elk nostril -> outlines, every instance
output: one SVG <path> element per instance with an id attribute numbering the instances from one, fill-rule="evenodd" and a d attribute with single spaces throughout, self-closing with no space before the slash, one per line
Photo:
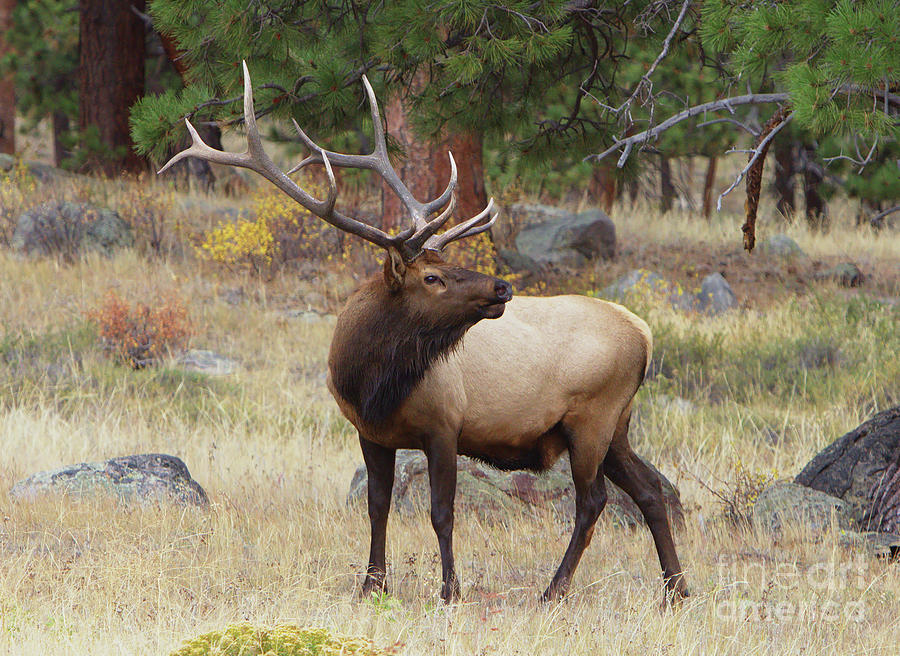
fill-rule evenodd
<path id="1" fill-rule="evenodd" d="M 495 292 L 498 298 L 504 301 L 509 300 L 512 296 L 512 290 L 511 286 L 508 282 L 500 280 L 495 285 Z"/>

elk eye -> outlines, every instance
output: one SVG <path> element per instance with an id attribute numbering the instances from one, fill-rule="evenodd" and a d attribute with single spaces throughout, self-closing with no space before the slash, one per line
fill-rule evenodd
<path id="1" fill-rule="evenodd" d="M 438 276 L 434 275 L 428 275 L 424 277 L 424 282 L 427 284 L 434 284 L 438 282 L 440 280 Z"/>

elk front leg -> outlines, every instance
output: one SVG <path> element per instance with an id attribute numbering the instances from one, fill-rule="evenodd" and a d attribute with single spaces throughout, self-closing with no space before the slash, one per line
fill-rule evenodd
<path id="1" fill-rule="evenodd" d="M 362 588 L 362 596 L 368 596 L 373 590 L 386 591 L 386 564 L 385 560 L 386 530 L 394 479 L 395 457 L 395 450 L 384 447 L 366 439 L 360 434 L 359 438 L 368 476 L 368 511 L 371 529 L 370 551 L 366 575 Z"/>
<path id="2" fill-rule="evenodd" d="M 446 602 L 458 600 L 460 596 L 460 586 L 455 570 L 452 541 L 454 514 L 454 505 L 457 477 L 456 450 L 455 440 L 451 441 L 432 440 L 426 447 L 431 495 L 431 518 L 433 527 L 437 536 L 441 557 L 442 575 L 441 599 Z"/>

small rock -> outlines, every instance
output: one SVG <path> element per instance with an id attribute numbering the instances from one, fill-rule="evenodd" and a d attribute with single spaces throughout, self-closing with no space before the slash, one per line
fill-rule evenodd
<path id="1" fill-rule="evenodd" d="M 792 482 L 780 481 L 767 488 L 760 494 L 751 511 L 751 520 L 755 526 L 776 533 L 782 532 L 785 526 L 804 527 L 816 534 L 821 534 L 831 526 L 833 520 L 840 529 L 850 529 L 852 525 L 851 512 L 849 506 L 837 497 Z"/>
<path id="2" fill-rule="evenodd" d="M 635 269 L 622 276 L 610 285 L 603 289 L 602 293 L 604 297 L 616 300 L 622 300 L 632 293 L 642 293 L 646 291 L 657 293 L 667 293 L 671 287 L 670 283 L 656 273 L 645 269 Z"/>
<path id="3" fill-rule="evenodd" d="M 15 484 L 10 491 L 10 496 L 17 500 L 28 501 L 47 494 L 59 494 L 76 497 L 85 497 L 101 494 L 110 495 L 125 503 L 138 502 L 172 502 L 182 505 L 207 506 L 209 501 L 204 490 L 191 476 L 184 462 L 176 457 L 164 454 L 143 454 L 113 458 L 104 462 L 82 463 L 35 474 Z"/>
<path id="4" fill-rule="evenodd" d="M 815 278 L 819 280 L 833 280 L 841 286 L 851 288 L 858 287 L 864 282 L 865 276 L 855 263 L 847 262 L 838 265 L 816 274 Z"/>
<path id="5" fill-rule="evenodd" d="M 852 531 L 842 531 L 839 540 L 843 545 L 862 549 L 874 556 L 882 558 L 897 559 L 900 554 L 900 535 L 888 533 L 867 531 L 858 532 Z"/>
<path id="6" fill-rule="evenodd" d="M 237 362 L 208 350 L 200 350 L 192 349 L 179 356 L 176 361 L 179 366 L 185 370 L 212 375 L 230 375 L 237 369 Z"/>
<path id="7" fill-rule="evenodd" d="M 323 321 L 328 315 L 323 315 L 315 311 L 296 308 L 285 310 L 284 315 L 289 318 L 298 319 L 305 323 L 317 323 Z"/>
<path id="8" fill-rule="evenodd" d="M 764 240 L 758 247 L 760 252 L 770 255 L 782 257 L 803 257 L 805 254 L 797 243 L 791 238 L 784 234 L 775 234 Z"/>
<path id="9" fill-rule="evenodd" d="M 673 307 L 686 312 L 699 311 L 712 315 L 718 314 L 737 306 L 737 298 L 725 279 L 718 273 L 707 276 L 702 283 L 701 290 L 695 294 L 674 285 L 654 272 L 644 269 L 635 269 L 621 277 L 603 290 L 602 295 L 613 300 L 625 300 L 630 295 L 649 295 L 664 296 Z"/>
<path id="10" fill-rule="evenodd" d="M 564 457 L 550 470 L 541 474 L 525 471 L 500 471 L 480 461 L 464 456 L 457 456 L 458 476 L 455 508 L 475 512 L 484 519 L 502 519 L 511 512 L 523 512 L 532 507 L 549 509 L 567 519 L 574 518 L 574 491 L 568 458 Z M 392 505 L 393 509 L 408 513 L 426 511 L 431 507 L 426 458 L 420 450 L 397 450 Z M 607 479 L 608 502 L 604 514 L 613 516 L 620 524 L 634 526 L 642 524 L 644 520 L 639 508 L 620 488 Z M 683 512 L 678 491 L 657 469 L 648 465 L 660 478 L 666 503 L 673 518 L 679 522 L 683 522 Z M 347 499 L 348 503 L 365 503 L 367 491 L 367 474 L 365 466 L 360 466 L 354 474 Z"/>
<path id="11" fill-rule="evenodd" d="M 661 394 L 656 396 L 654 400 L 657 405 L 663 408 L 671 408 L 683 414 L 693 414 L 697 409 L 695 405 L 688 400 L 681 397 L 672 397 L 665 394 Z"/>
<path id="12" fill-rule="evenodd" d="M 28 173 L 41 183 L 45 183 L 57 181 L 61 179 L 70 179 L 76 176 L 71 172 L 42 163 L 30 161 L 24 163 Z M 10 154 L 0 153 L 0 171 L 9 172 L 16 164 L 16 158 Z"/>
<path id="13" fill-rule="evenodd" d="M 718 315 L 736 307 L 738 303 L 737 298 L 727 281 L 720 273 L 714 273 L 705 277 L 701 284 L 701 289 L 697 297 L 699 311 L 714 315 Z"/>

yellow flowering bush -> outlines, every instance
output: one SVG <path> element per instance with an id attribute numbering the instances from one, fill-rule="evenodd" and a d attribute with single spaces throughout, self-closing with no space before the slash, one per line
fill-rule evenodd
<path id="1" fill-rule="evenodd" d="M 368 640 L 361 638 L 346 638 L 334 636 L 325 629 L 306 629 L 291 625 L 282 625 L 271 628 L 260 628 L 247 624 L 229 626 L 224 630 L 207 633 L 186 641 L 180 649 L 172 652 L 172 656 L 378 656 L 390 653 L 376 648 Z"/>
<path id="2" fill-rule="evenodd" d="M 498 269 L 493 244 L 487 232 L 449 244 L 445 252 L 447 260 L 458 266 L 477 271 L 484 274 L 496 276 L 501 275 Z"/>
<path id="3" fill-rule="evenodd" d="M 238 219 L 234 222 L 222 222 L 215 228 L 207 233 L 204 240 L 197 249 L 198 254 L 203 258 L 231 268 L 249 268 L 259 273 L 272 264 L 276 248 L 275 240 L 265 220 L 259 217 L 255 220 Z"/>
<path id="4" fill-rule="evenodd" d="M 8 246 L 11 241 L 18 215 L 26 209 L 26 205 L 33 199 L 37 187 L 35 179 L 29 171 L 27 165 L 18 157 L 13 166 L 7 171 L 0 174 L 0 244 Z"/>
<path id="5" fill-rule="evenodd" d="M 233 269 L 251 269 L 259 273 L 296 261 L 331 262 L 342 252 L 343 234 L 276 189 L 262 187 L 254 193 L 251 208 L 252 220 L 242 218 L 232 222 L 223 222 L 205 235 L 197 250 L 200 257 Z M 315 197 L 324 198 L 328 190 L 313 182 L 305 181 L 300 184 Z"/>

